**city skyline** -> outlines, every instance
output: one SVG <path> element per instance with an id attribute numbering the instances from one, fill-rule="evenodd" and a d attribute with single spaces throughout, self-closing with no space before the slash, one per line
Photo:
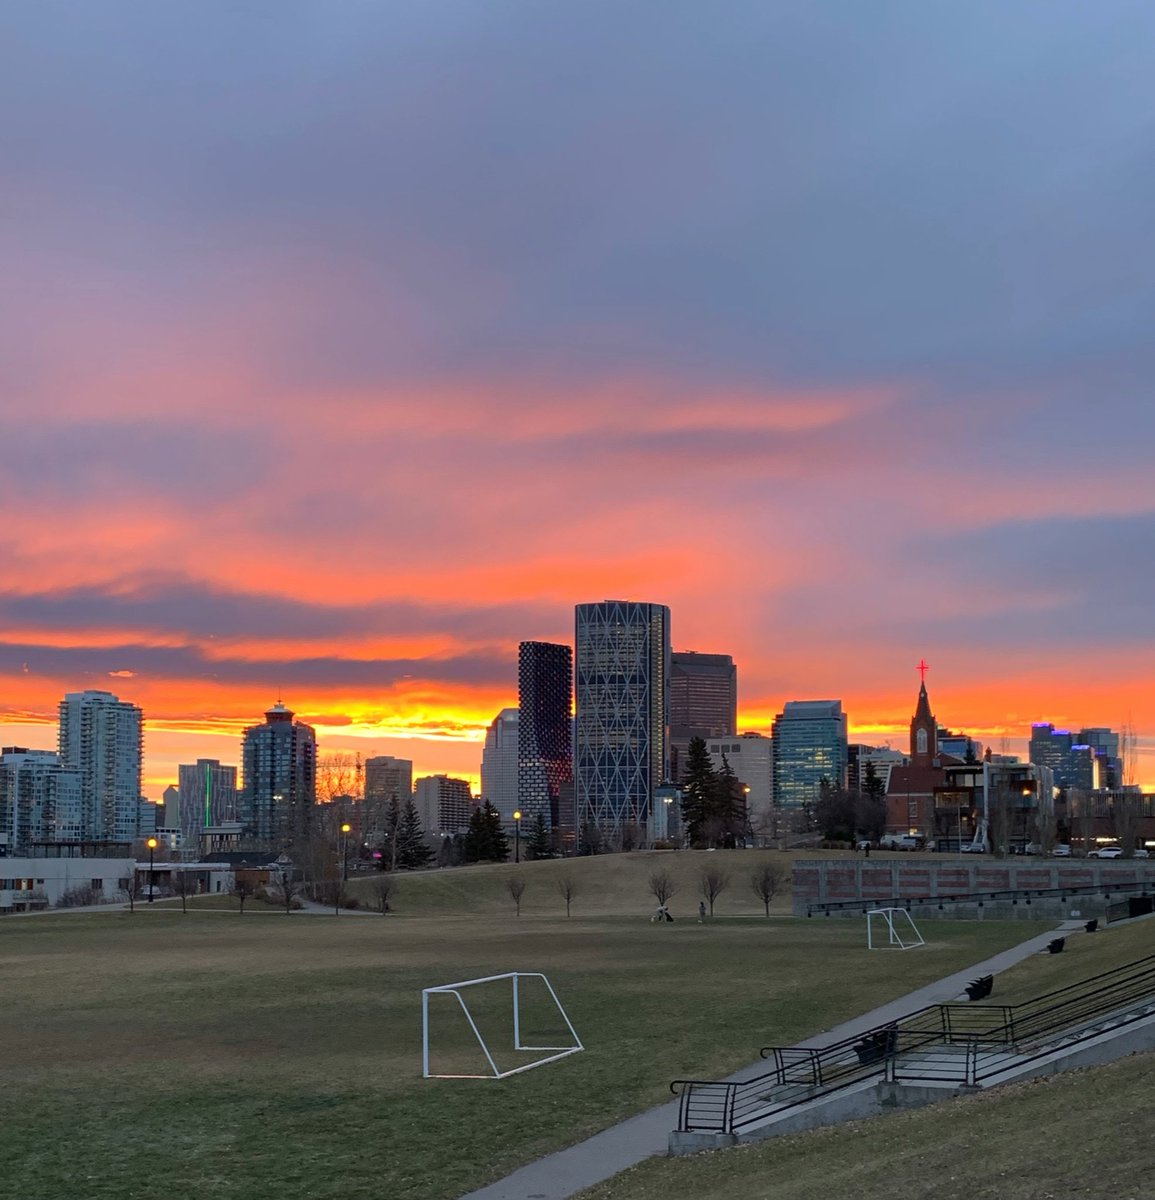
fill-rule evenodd
<path id="1" fill-rule="evenodd" d="M 261 6 L 149 6 L 110 0 L 61 13 L 55 3 L 11 6 L 0 15 L 7 194 L 0 414 L 5 579 L 0 588 L 0 743 L 50 749 L 61 694 L 110 688 L 145 711 L 145 792 L 156 799 L 183 761 L 238 763 L 241 734 L 282 695 L 328 750 L 413 759 L 414 773 L 477 776 L 484 729 L 517 699 L 517 643 L 571 641 L 573 604 L 633 596 L 670 606 L 675 650 L 731 654 L 740 671 L 739 730 L 767 732 L 785 701 L 840 698 L 856 740 L 903 745 L 914 663 L 926 655 L 936 710 L 951 727 L 1025 756 L 1032 722 L 1137 731 L 1139 781 L 1155 785 L 1155 638 L 1148 613 L 1155 517 L 1146 486 L 1155 434 L 1149 318 L 1155 299 L 1148 135 L 1155 9 L 1139 3 L 1023 5 L 732 4 L 723 23 L 707 7 L 596 1 L 580 6 L 296 5 L 271 20 Z"/>

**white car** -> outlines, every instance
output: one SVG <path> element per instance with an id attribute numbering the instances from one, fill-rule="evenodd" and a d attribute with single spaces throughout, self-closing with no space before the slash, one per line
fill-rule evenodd
<path id="1" fill-rule="evenodd" d="M 1071 857 L 1071 847 L 1066 844 L 1059 844 L 1054 847 L 1052 851 L 1052 856 L 1059 857 Z"/>
<path id="2" fill-rule="evenodd" d="M 1121 847 L 1115 846 L 1107 846 L 1091 851 L 1088 855 L 1089 858 L 1107 859 L 1116 859 L 1121 857 L 1123 852 Z"/>

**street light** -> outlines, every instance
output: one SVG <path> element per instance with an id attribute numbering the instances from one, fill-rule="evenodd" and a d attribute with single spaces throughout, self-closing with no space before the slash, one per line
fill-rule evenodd
<path id="1" fill-rule="evenodd" d="M 344 887 L 347 880 L 347 836 L 351 829 L 351 825 L 347 822 L 340 825 L 341 838 L 340 843 L 340 850 L 342 866 L 341 879 L 339 884 L 335 891 L 335 915 L 339 915 L 341 902 L 344 894 Z"/>
<path id="2" fill-rule="evenodd" d="M 522 814 L 520 810 L 515 810 L 513 816 L 515 823 L 515 863 L 519 863 L 520 859 L 520 825 Z"/>
<path id="3" fill-rule="evenodd" d="M 156 837 L 151 837 L 147 839 L 146 844 L 149 850 L 150 857 L 149 876 L 149 891 L 148 902 L 152 903 L 154 899 L 154 875 L 153 871 L 154 857 L 154 853 L 158 843 Z"/>

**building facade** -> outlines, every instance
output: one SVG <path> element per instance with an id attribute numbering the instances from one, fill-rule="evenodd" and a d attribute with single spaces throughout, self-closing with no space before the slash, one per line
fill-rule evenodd
<path id="1" fill-rule="evenodd" d="M 384 837 L 387 816 L 395 799 L 402 810 L 413 795 L 413 761 L 386 755 L 370 757 L 364 763 L 364 791 L 363 810 L 360 814 L 359 838 L 372 846 L 379 845 Z"/>
<path id="2" fill-rule="evenodd" d="M 541 813 L 548 828 L 573 834 L 572 818 L 563 799 L 563 790 L 573 779 L 572 719 L 573 653 L 568 645 L 526 641 L 519 644 L 519 700 L 517 786 L 517 806 L 531 824 Z"/>
<path id="3" fill-rule="evenodd" d="M 283 848 L 311 833 L 316 796 L 316 740 L 312 726 L 294 720 L 294 714 L 279 701 L 265 713 L 265 723 L 244 730 L 242 749 L 243 792 L 238 814 L 249 838 L 261 846 Z"/>
<path id="4" fill-rule="evenodd" d="M 576 722 L 575 777 L 578 823 L 595 825 L 609 845 L 647 836 L 655 792 L 668 778 L 669 689 L 670 674 L 670 612 L 666 606 L 628 601 L 607 601 L 576 606 L 575 673 Z"/>
<path id="5" fill-rule="evenodd" d="M 452 835 L 467 830 L 473 806 L 471 790 L 468 780 L 440 774 L 418 779 L 415 784 L 414 800 L 423 831 L 429 834 Z"/>
<path id="6" fill-rule="evenodd" d="M 817 803 L 821 781 L 825 779 L 835 786 L 845 786 L 848 754 L 847 719 L 839 700 L 788 701 L 774 722 L 772 731 L 773 795 L 775 805 L 782 809 L 800 810 L 803 805 Z"/>
<path id="7" fill-rule="evenodd" d="M 519 709 L 507 708 L 500 711 L 489 726 L 484 744 L 481 767 L 481 802 L 488 800 L 501 816 L 503 824 L 513 827 L 513 814 L 518 808 L 519 760 Z"/>
<path id="8" fill-rule="evenodd" d="M 745 790 L 746 812 L 751 832 L 759 844 L 764 844 L 778 834 L 773 809 L 773 741 L 761 733 L 748 732 L 741 735 L 709 740 L 707 746 L 714 769 L 722 768 L 723 755 Z"/>
<path id="9" fill-rule="evenodd" d="M 83 840 L 104 840 L 131 843 L 138 839 L 142 765 L 142 710 L 105 691 L 90 690 L 65 695 L 59 706 L 59 754 L 61 765 L 79 772 L 81 793 L 81 823 Z"/>
<path id="10" fill-rule="evenodd" d="M 83 839 L 81 776 L 78 770 L 63 767 L 57 752 L 6 746 L 0 754 L 0 843 L 8 848 L 7 853 L 21 852 L 36 842 L 79 841 Z"/>
<path id="11" fill-rule="evenodd" d="M 678 783 L 682 779 L 689 742 L 697 736 L 706 740 L 736 736 L 737 730 L 737 669 L 730 655 L 677 651 L 671 654 L 670 683 L 670 779 Z"/>
<path id="12" fill-rule="evenodd" d="M 205 829 L 237 821 L 237 767 L 224 765 L 214 759 L 198 759 L 195 764 L 182 764 L 178 766 L 179 822 L 183 845 L 199 846 L 202 834 Z"/>

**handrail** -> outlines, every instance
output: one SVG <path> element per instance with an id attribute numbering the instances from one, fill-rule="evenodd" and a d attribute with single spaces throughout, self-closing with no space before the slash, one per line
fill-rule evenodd
<path id="1" fill-rule="evenodd" d="M 1150 955 L 1015 1005 L 949 1003 L 925 1006 L 897 1019 L 820 1047 L 764 1046 L 759 1056 L 773 1059 L 773 1069 L 742 1081 L 676 1079 L 670 1083 L 671 1092 L 680 1097 L 678 1131 L 702 1130 L 731 1133 L 777 1112 L 877 1076 L 893 1080 L 922 1078 L 973 1084 L 1008 1070 L 1011 1056 L 1020 1063 L 1049 1052 L 1040 1041 L 1058 1034 L 1080 1040 L 1098 1033 L 1092 1022 L 1109 1014 L 1132 1013 L 1122 1020 L 1139 1019 L 1140 1002 L 1155 1006 L 1155 955 Z"/>

